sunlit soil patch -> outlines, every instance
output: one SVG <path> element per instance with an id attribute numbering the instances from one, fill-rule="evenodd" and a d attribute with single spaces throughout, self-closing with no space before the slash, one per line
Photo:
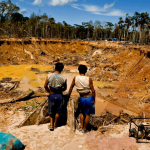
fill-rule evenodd
<path id="1" fill-rule="evenodd" d="M 93 81 L 94 86 L 99 86 L 97 87 L 104 88 L 104 87 L 107 88 L 107 87 L 110 88 L 116 88 L 117 86 L 115 82 L 115 84 L 107 82 L 97 81 Z"/>

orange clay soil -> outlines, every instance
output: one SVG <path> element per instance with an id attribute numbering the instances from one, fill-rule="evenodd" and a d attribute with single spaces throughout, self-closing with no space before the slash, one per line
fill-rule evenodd
<path id="1" fill-rule="evenodd" d="M 118 42 L 90 41 L 91 42 L 83 41 L 73 41 L 57 40 L 41 39 L 31 38 L 17 39 L 11 38 L 13 39 L 0 39 L 0 66 L 25 64 L 28 65 L 34 65 L 32 68 L 37 68 L 41 71 L 46 70 L 39 66 L 47 66 L 47 71 L 52 69 L 53 64 L 59 61 L 64 63 L 66 67 L 65 72 L 68 73 L 73 73 L 78 74 L 77 66 L 82 63 L 87 64 L 89 70 L 87 73 L 94 81 L 95 86 L 102 88 L 106 88 L 111 90 L 111 93 L 115 93 L 115 96 L 122 97 L 131 98 L 139 100 L 139 103 L 144 103 L 149 101 L 150 81 L 150 77 L 149 73 L 150 69 L 149 67 L 150 63 L 149 58 L 144 56 L 143 60 L 134 68 L 133 66 L 137 64 L 138 60 L 140 60 L 142 55 L 141 53 L 144 49 L 146 52 L 150 48 L 147 46 L 140 46 L 132 45 L 132 43 L 126 43 L 128 44 Z M 41 84 L 33 83 L 35 79 L 29 82 L 33 85 L 41 86 Z M 41 83 L 43 84 L 45 75 L 43 75 Z M 9 77 L 6 71 L 5 77 Z M 150 106 L 146 104 L 146 110 Z M 20 74 L 21 79 L 24 78 Z M 48 69 L 49 64 L 51 69 Z M 36 67 L 35 63 L 38 64 Z M 20 70 L 23 69 L 21 66 Z M 9 72 L 9 73 L 11 77 L 11 73 Z M 0 76 L 3 74 L 1 72 Z M 18 72 L 16 69 L 16 73 Z"/>

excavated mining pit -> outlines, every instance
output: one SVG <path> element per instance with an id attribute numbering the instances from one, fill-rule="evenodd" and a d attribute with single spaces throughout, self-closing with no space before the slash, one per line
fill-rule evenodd
<path id="1" fill-rule="evenodd" d="M 15 135 L 27 146 L 26 149 L 71 149 L 74 145 L 73 149 L 101 149 L 111 149 L 111 144 L 119 149 L 139 149 L 137 148 L 144 149 L 145 147 L 149 149 L 150 145 L 141 144 L 137 144 L 134 139 L 128 137 L 128 126 L 127 124 L 131 117 L 136 116 L 142 116 L 150 117 L 150 98 L 149 94 L 150 90 L 150 55 L 149 46 L 132 45 L 132 43 L 106 42 L 100 41 L 70 41 L 54 40 L 30 38 L 26 38 L 24 39 L 0 39 L 0 106 L 1 110 L 0 111 L 0 132 L 7 132 Z M 87 75 L 93 79 L 96 92 L 96 101 L 95 105 L 96 111 L 96 115 L 91 117 L 90 124 L 98 129 L 83 136 L 78 130 L 74 133 L 66 126 L 60 127 L 52 133 L 47 128 L 47 124 L 27 126 L 19 128 L 16 127 L 27 118 L 40 104 L 44 102 L 47 97 L 47 95 L 44 90 L 43 85 L 48 72 L 53 72 L 55 62 L 63 62 L 65 66 L 63 73 L 67 78 L 68 84 L 67 92 L 74 76 L 78 74 L 78 70 L 77 69 L 79 64 L 84 64 L 88 66 L 88 70 Z M 72 95 L 72 97 L 78 97 L 78 94 L 74 88 Z M 128 144 L 121 145 L 113 140 L 117 141 L 121 140 Z M 105 146 L 102 142 L 107 142 L 110 146 Z M 74 109 L 70 103 L 70 111 Z M 102 143 L 98 145 L 100 138 Z M 94 142 L 89 141 L 94 139 Z M 109 138 L 110 143 L 108 143 Z"/>

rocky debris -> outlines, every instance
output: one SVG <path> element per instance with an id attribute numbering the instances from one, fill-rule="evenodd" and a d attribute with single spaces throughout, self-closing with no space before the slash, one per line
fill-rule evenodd
<path id="1" fill-rule="evenodd" d="M 11 78 L 6 78 L 1 80 L 0 81 L 0 104 L 12 103 L 13 102 L 27 100 L 37 97 L 43 97 L 48 96 L 48 93 L 45 93 L 45 89 L 42 87 L 38 87 L 38 90 L 36 91 L 30 90 L 30 89 L 27 91 L 26 92 L 20 91 L 17 89 L 16 89 L 18 86 L 20 82 L 18 81 L 11 81 L 10 82 Z"/>
<path id="2" fill-rule="evenodd" d="M 150 97 L 148 96 L 149 97 L 144 97 L 140 98 L 138 105 L 138 107 L 142 108 L 143 109 L 148 109 L 150 106 Z"/>
<path id="3" fill-rule="evenodd" d="M 1 84 L 3 82 L 8 82 L 12 80 L 12 78 L 6 77 L 7 78 L 3 78 L 0 80 Z"/>
<path id="4" fill-rule="evenodd" d="M 76 56 L 71 56 L 73 57 L 68 56 L 68 58 L 64 60 L 62 60 L 65 66 L 66 65 L 78 66 L 78 62 L 79 58 Z"/>
<path id="5" fill-rule="evenodd" d="M 2 116 L 0 116 L 0 123 L 1 123 L 5 122 L 5 118 Z"/>
<path id="6" fill-rule="evenodd" d="M 43 87 L 36 87 L 38 88 L 37 92 L 41 93 L 45 93 L 45 88 Z"/>
<path id="7" fill-rule="evenodd" d="M 104 88 L 109 89 L 118 89 L 114 86 L 108 85 L 109 86 L 104 86 Z"/>
<path id="8" fill-rule="evenodd" d="M 35 72 L 37 73 L 35 74 L 43 74 L 53 72 L 51 70 L 43 71 L 42 71 L 37 68 L 33 68 L 33 67 L 29 70 Z"/>
<path id="9" fill-rule="evenodd" d="M 101 50 L 97 50 L 91 55 L 93 56 L 97 55 L 101 55 L 102 54 L 102 50 L 100 49 Z"/>
<path id="10" fill-rule="evenodd" d="M 134 118 L 134 116 L 130 116 L 129 114 L 122 112 L 124 111 L 120 112 L 119 116 L 114 115 L 110 112 L 106 110 L 107 111 L 99 116 L 91 116 L 90 121 L 89 120 L 90 125 L 95 126 L 93 127 L 99 128 L 101 126 L 108 126 L 110 124 L 114 124 L 112 125 L 119 124 L 125 124 L 129 122 L 131 118 Z"/>
<path id="11" fill-rule="evenodd" d="M 46 55 L 45 52 L 41 52 L 40 55 L 45 56 Z"/>
<path id="12" fill-rule="evenodd" d="M 60 58 L 61 57 L 55 56 L 53 62 L 59 62 Z"/>
<path id="13" fill-rule="evenodd" d="M 0 91 L 4 91 L 7 92 L 17 88 L 20 82 L 18 81 L 12 81 L 12 78 L 2 78 L 4 79 L 0 80 Z"/>
<path id="14" fill-rule="evenodd" d="M 79 72 L 78 69 L 73 69 L 68 72 L 72 73 L 78 73 Z"/>
<path id="15" fill-rule="evenodd" d="M 35 68 L 31 67 L 30 71 L 39 72 L 41 71 L 37 68 Z"/>
<path id="16" fill-rule="evenodd" d="M 33 95 L 33 91 L 31 90 L 27 91 L 29 92 L 22 92 L 22 94 L 17 96 L 17 97 L 10 98 L 8 99 L 4 99 L 0 100 L 0 104 L 4 104 L 12 102 L 14 102 L 22 100 L 27 99 L 32 95 Z"/>

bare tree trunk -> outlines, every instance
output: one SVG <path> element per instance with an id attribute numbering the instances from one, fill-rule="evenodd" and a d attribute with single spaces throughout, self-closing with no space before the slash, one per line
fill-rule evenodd
<path id="1" fill-rule="evenodd" d="M 140 24 L 140 29 L 139 33 L 140 31 L 139 43 L 141 43 L 142 32 L 142 28 Z"/>
<path id="2" fill-rule="evenodd" d="M 133 28 L 133 44 L 135 40 L 135 25 Z"/>
<path id="3" fill-rule="evenodd" d="M 124 33 L 124 39 L 125 41 L 125 36 L 126 26 L 125 24 Z"/>
<path id="4" fill-rule="evenodd" d="M 46 39 L 47 37 L 47 27 L 48 25 L 46 23 L 46 29 L 45 33 L 46 31 L 45 35 L 46 33 Z"/>
<path id="5" fill-rule="evenodd" d="M 119 36 L 120 40 L 121 42 L 122 33 L 121 32 L 121 28 L 120 31 L 120 38 Z"/>
<path id="6" fill-rule="evenodd" d="M 44 23 L 43 25 L 43 39 L 44 37 Z"/>
<path id="7" fill-rule="evenodd" d="M 126 41 L 128 41 L 128 32 L 129 32 L 127 27 L 127 34 Z"/>
<path id="8" fill-rule="evenodd" d="M 31 24 L 30 34 L 32 37 L 32 26 Z"/>
<path id="9" fill-rule="evenodd" d="M 70 37 L 69 32 L 69 28 L 68 31 L 68 40 Z"/>
<path id="10" fill-rule="evenodd" d="M 38 20 L 37 23 L 37 33 L 36 31 L 37 38 L 39 36 L 38 31 Z"/>
<path id="11" fill-rule="evenodd" d="M 50 30 L 51 34 L 51 39 L 52 37 L 52 24 L 51 27 L 51 32 Z"/>
<path id="12" fill-rule="evenodd" d="M 149 31 L 148 42 L 149 44 L 150 34 L 150 28 Z"/>

